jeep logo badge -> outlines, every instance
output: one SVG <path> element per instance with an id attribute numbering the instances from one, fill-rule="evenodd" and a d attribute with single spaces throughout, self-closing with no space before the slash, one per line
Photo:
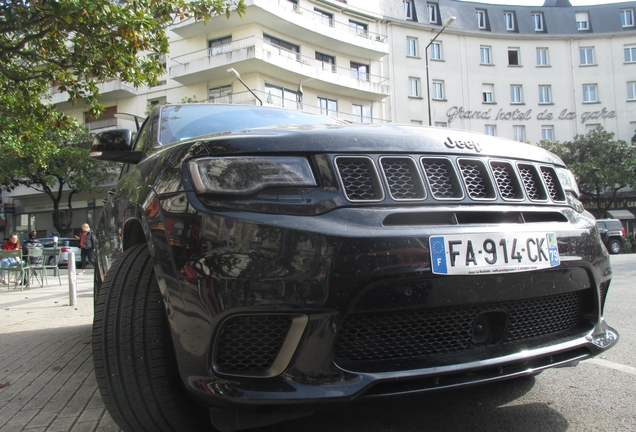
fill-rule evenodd
<path id="1" fill-rule="evenodd" d="M 447 139 L 444 143 L 448 148 L 453 148 L 473 150 L 477 152 L 481 152 L 481 148 L 480 144 L 473 141 L 460 141 L 458 140 L 454 141 L 448 136 Z"/>

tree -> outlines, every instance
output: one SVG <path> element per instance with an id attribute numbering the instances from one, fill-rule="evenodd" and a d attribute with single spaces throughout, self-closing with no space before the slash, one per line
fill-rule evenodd
<path id="1" fill-rule="evenodd" d="M 57 152 L 48 154 L 39 168 L 35 168 L 24 163 L 24 159 L 14 156 L 4 156 L 0 158 L 0 186 L 9 191 L 20 185 L 32 188 L 47 195 L 53 201 L 53 225 L 60 234 L 64 234 L 72 226 L 73 216 L 72 198 L 78 193 L 98 188 L 114 175 L 115 164 L 95 160 L 90 157 L 88 149 L 84 148 L 82 144 L 91 136 L 87 130 L 73 135 L 71 142 L 59 144 Z M 62 226 L 59 215 L 59 209 L 64 196 L 68 204 L 68 218 L 66 226 Z"/>
<path id="2" fill-rule="evenodd" d="M 616 199 L 618 191 L 625 187 L 636 186 L 636 148 L 629 145 L 623 140 L 614 140 L 614 134 L 599 127 L 584 134 L 576 135 L 573 141 L 563 142 L 540 141 L 540 146 L 560 156 L 576 177 L 581 192 L 595 201 L 601 217 L 606 217 L 606 213 Z M 603 207 L 601 197 L 610 197 Z"/>
<path id="3" fill-rule="evenodd" d="M 157 56 L 146 53 L 166 54 L 169 46 L 166 29 L 176 21 L 192 18 L 205 21 L 215 15 L 236 12 L 240 17 L 247 10 L 243 0 L 117 0 L 4 0 L 0 5 L 0 115 L 3 120 L 0 124 L 0 154 L 10 153 L 14 158 L 30 160 L 36 169 L 42 168 L 57 149 L 57 142 L 68 142 L 81 128 L 76 119 L 64 115 L 47 102 L 52 92 L 68 92 L 70 102 L 83 105 L 89 114 L 96 118 L 104 110 L 99 101 L 98 83 L 118 79 L 138 86 L 155 83 L 164 70 Z"/>

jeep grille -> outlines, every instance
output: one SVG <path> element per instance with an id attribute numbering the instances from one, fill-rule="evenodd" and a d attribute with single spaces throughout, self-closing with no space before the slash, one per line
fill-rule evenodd
<path id="1" fill-rule="evenodd" d="M 389 198 L 395 201 L 496 201 L 496 200 L 538 203 L 565 203 L 565 195 L 553 166 L 528 162 L 515 163 L 508 161 L 489 160 L 484 158 L 423 157 L 416 155 L 379 157 L 367 156 L 335 156 L 335 163 L 346 198 L 353 202 L 378 202 Z"/>

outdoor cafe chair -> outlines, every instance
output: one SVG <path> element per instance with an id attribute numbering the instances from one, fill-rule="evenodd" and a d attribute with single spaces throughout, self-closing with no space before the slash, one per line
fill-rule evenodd
<path id="1" fill-rule="evenodd" d="M 17 289 L 19 283 L 22 291 L 25 285 L 29 282 L 31 268 L 29 263 L 23 260 L 22 250 L 0 250 L 0 259 L 5 258 L 10 258 L 18 261 L 14 265 L 0 269 L 9 273 L 9 277 L 12 273 L 19 274 L 19 277 L 15 277 L 15 282 L 14 289 Z"/>
<path id="2" fill-rule="evenodd" d="M 53 277 L 58 276 L 59 285 L 62 286 L 60 272 L 58 266 L 59 261 L 60 263 L 60 257 L 61 249 L 54 249 L 52 250 L 43 250 L 43 268 L 44 278 L 46 281 L 47 286 L 48 284 L 48 270 L 53 270 Z"/>
<path id="3" fill-rule="evenodd" d="M 41 288 L 44 284 L 44 280 L 46 277 L 48 285 L 48 280 L 45 269 L 44 264 L 44 251 L 41 249 L 30 249 L 28 255 L 24 256 L 24 260 L 29 262 L 30 268 L 30 279 L 33 283 L 34 278 L 39 284 Z"/>

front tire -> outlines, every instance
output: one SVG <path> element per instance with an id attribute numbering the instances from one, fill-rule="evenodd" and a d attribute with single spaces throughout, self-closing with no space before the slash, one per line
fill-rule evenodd
<path id="1" fill-rule="evenodd" d="M 103 281 L 96 300 L 93 330 L 93 354 L 96 378 L 104 402 L 111 416 L 121 429 L 128 432 L 152 431 L 203 431 L 211 429 L 207 409 L 199 407 L 187 394 L 179 376 L 163 302 L 147 246 L 142 244 L 130 248 L 112 265 Z"/>
<path id="2" fill-rule="evenodd" d="M 610 241 L 608 245 L 608 251 L 612 254 L 618 254 L 621 252 L 622 248 L 621 242 L 615 239 Z"/>

